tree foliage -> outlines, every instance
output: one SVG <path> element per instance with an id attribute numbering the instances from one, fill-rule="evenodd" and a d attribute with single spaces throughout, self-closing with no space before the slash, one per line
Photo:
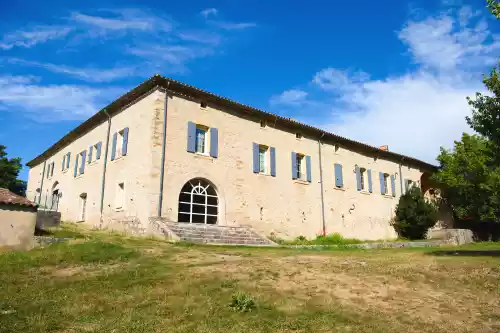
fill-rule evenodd
<path id="1" fill-rule="evenodd" d="M 394 227 L 400 236 L 409 239 L 421 239 L 425 238 L 427 231 L 436 224 L 438 217 L 437 208 L 435 204 L 426 200 L 418 187 L 411 187 L 406 193 L 402 195 L 396 208 L 396 216 L 394 224 Z"/>
<path id="2" fill-rule="evenodd" d="M 494 166 L 493 159 L 490 148 L 490 141 L 483 137 L 464 133 L 460 142 L 456 140 L 453 152 L 441 148 L 441 153 L 437 158 L 440 164 L 440 170 L 431 178 L 443 191 L 444 196 L 453 209 L 456 216 L 461 219 L 500 221 L 500 170 Z"/>
<path id="3" fill-rule="evenodd" d="M 6 146 L 0 145 L 0 187 L 6 188 L 15 193 L 21 195 L 25 195 L 26 188 L 26 184 L 24 181 L 17 179 L 20 171 L 22 167 L 21 162 L 21 158 L 14 158 L 8 159 L 6 151 Z"/>
<path id="4" fill-rule="evenodd" d="M 498 19 L 500 19 L 500 4 L 498 1 L 494 0 L 487 0 L 487 7 L 494 16 Z"/>

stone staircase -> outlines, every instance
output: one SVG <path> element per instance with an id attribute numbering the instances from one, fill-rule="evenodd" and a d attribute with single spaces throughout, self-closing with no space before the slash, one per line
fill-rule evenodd
<path id="1" fill-rule="evenodd" d="M 155 229 L 158 232 L 166 236 L 169 240 L 182 241 L 201 244 L 230 245 L 243 245 L 266 246 L 276 246 L 276 244 L 268 239 L 259 235 L 249 228 L 243 227 L 197 224 L 170 222 L 165 222 L 158 218 L 150 219 L 151 223 L 156 224 Z"/>

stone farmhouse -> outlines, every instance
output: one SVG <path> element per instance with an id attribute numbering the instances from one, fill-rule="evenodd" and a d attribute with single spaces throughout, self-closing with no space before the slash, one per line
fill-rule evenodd
<path id="1" fill-rule="evenodd" d="M 63 220 L 87 223 L 93 226 L 135 233 L 148 233 L 153 221 L 184 226 L 245 227 L 260 235 L 293 238 L 300 235 L 312 238 L 321 233 L 339 232 L 346 237 L 365 239 L 393 239 L 396 234 L 390 223 L 399 198 L 409 186 L 420 186 L 423 191 L 429 191 L 427 178 L 437 167 L 420 160 L 389 151 L 387 147 L 374 147 L 286 118 L 251 107 L 171 79 L 155 75 L 99 111 L 38 156 L 29 162 L 28 197 L 43 207 L 60 210 Z"/>

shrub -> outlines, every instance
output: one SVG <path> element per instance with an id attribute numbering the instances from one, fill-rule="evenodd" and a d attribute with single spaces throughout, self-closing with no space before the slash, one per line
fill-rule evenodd
<path id="1" fill-rule="evenodd" d="M 437 209 L 435 205 L 424 198 L 419 188 L 417 187 L 411 187 L 406 193 L 402 195 L 396 208 L 396 216 L 393 225 L 397 232 L 400 236 L 409 239 L 421 239 L 425 238 L 427 231 L 436 224 L 438 216 Z"/>
<path id="2" fill-rule="evenodd" d="M 255 302 L 252 297 L 244 293 L 237 293 L 232 295 L 232 300 L 230 304 L 229 305 L 234 311 L 239 312 L 249 312 L 256 308 L 256 306 Z"/>
<path id="3" fill-rule="evenodd" d="M 325 236 L 319 234 L 313 242 L 313 244 L 328 245 L 338 245 L 353 244 L 362 243 L 362 241 L 357 239 L 344 238 L 341 234 L 337 233 L 332 233 Z"/>

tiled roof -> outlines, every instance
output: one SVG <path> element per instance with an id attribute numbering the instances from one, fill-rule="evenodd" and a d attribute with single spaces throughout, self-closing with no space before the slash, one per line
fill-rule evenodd
<path id="1" fill-rule="evenodd" d="M 18 205 L 22 206 L 37 207 L 37 205 L 33 202 L 29 200 L 24 197 L 18 195 L 11 192 L 7 189 L 3 188 L 0 188 L 0 204 Z"/>
<path id="2" fill-rule="evenodd" d="M 241 112 L 253 114 L 263 118 L 268 119 L 287 127 L 311 133 L 324 141 L 333 141 L 345 146 L 364 150 L 382 157 L 386 157 L 395 160 L 414 164 L 432 170 L 436 170 L 437 166 L 418 159 L 375 147 L 364 143 L 349 139 L 327 131 L 284 117 L 255 108 L 209 92 L 193 86 L 168 78 L 156 74 L 117 99 L 84 122 L 67 134 L 44 152 L 26 164 L 31 167 L 40 163 L 77 138 L 93 128 L 97 125 L 107 120 L 108 115 L 112 115 L 118 112 L 157 87 L 161 87 L 168 90 L 168 92 L 186 96 L 197 97 L 209 101 L 230 106 Z"/>

